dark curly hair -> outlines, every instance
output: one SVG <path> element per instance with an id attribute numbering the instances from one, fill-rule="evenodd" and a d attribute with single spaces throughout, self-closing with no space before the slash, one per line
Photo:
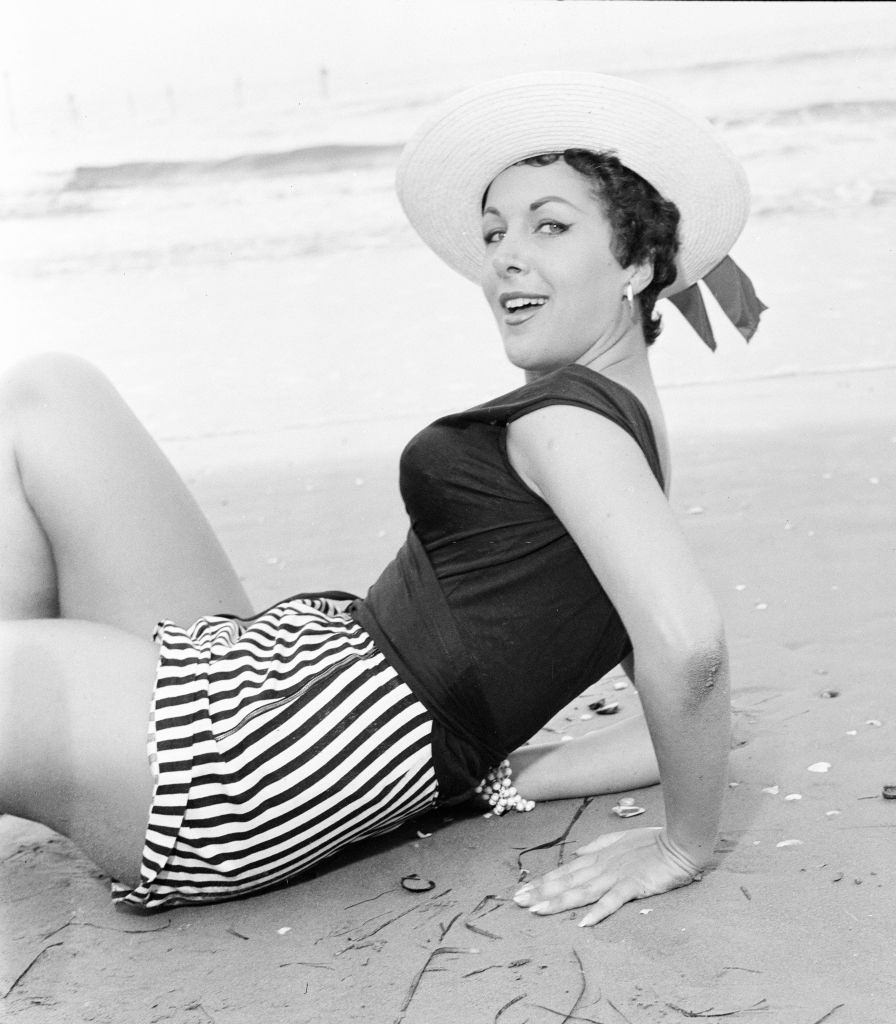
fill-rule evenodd
<path id="1" fill-rule="evenodd" d="M 661 316 L 653 311 L 657 296 L 676 279 L 675 259 L 679 248 L 678 228 L 681 214 L 675 204 L 663 198 L 651 184 L 626 166 L 611 151 L 599 152 L 583 149 L 568 149 L 562 152 L 545 153 L 520 161 L 523 165 L 544 166 L 562 160 L 592 182 L 594 195 L 611 225 L 613 241 L 612 254 L 623 268 L 634 264 L 652 263 L 653 279 L 639 294 L 643 333 L 648 346 L 655 341 L 661 330 Z"/>

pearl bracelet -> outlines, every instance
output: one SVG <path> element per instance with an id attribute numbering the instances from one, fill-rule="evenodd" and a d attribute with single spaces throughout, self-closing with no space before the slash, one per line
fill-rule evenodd
<path id="1" fill-rule="evenodd" d="M 510 809 L 521 813 L 530 811 L 536 806 L 534 801 L 523 798 L 512 784 L 512 773 L 509 761 L 505 759 L 495 768 L 490 769 L 486 776 L 475 789 L 476 793 L 490 805 L 492 812 L 500 816 Z"/>

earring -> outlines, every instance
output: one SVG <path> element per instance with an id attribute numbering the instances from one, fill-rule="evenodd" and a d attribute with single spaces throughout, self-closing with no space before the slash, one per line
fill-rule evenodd
<path id="1" fill-rule="evenodd" d="M 629 281 L 626 286 L 624 296 L 624 300 L 628 302 L 630 316 L 633 321 L 635 319 L 634 300 L 634 295 L 632 283 Z"/>

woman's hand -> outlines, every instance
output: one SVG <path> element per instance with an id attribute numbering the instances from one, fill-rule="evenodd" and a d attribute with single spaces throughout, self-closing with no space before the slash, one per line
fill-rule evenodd
<path id="1" fill-rule="evenodd" d="M 591 904 L 595 905 L 582 920 L 579 926 L 589 926 L 601 921 L 630 901 L 665 892 L 699 879 L 701 868 L 671 842 L 663 828 L 640 828 L 606 834 L 576 851 L 575 860 L 522 887 L 514 897 L 515 902 L 537 914 L 551 914 Z"/>

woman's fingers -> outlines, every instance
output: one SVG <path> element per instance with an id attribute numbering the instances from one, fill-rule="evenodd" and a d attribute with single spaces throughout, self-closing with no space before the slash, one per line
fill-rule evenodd
<path id="1" fill-rule="evenodd" d="M 599 855 L 584 855 L 570 864 L 551 872 L 535 883 L 520 890 L 515 898 L 517 903 L 538 914 L 551 914 L 592 904 L 601 899 L 624 879 L 625 875 L 610 864 L 605 864 Z M 630 879 L 634 892 L 639 893 L 642 885 L 637 879 Z"/>
<path id="2" fill-rule="evenodd" d="M 561 873 L 556 872 L 542 880 L 541 884 L 533 891 L 529 908 L 534 914 L 551 914 L 591 904 L 602 897 L 615 884 L 615 876 L 604 873 L 597 865 L 589 865 L 580 869 Z"/>
<path id="3" fill-rule="evenodd" d="M 664 892 L 688 883 L 697 877 L 671 858 L 658 838 L 661 830 L 657 828 L 642 828 L 605 835 L 578 851 L 578 856 L 568 864 L 521 888 L 514 897 L 515 903 L 537 914 L 551 914 L 594 904 L 581 923 L 587 925 L 595 924 L 609 916 L 629 901 Z"/>
<path id="4" fill-rule="evenodd" d="M 551 872 L 540 879 L 521 887 L 513 897 L 518 905 L 532 910 L 537 913 L 554 913 L 575 906 L 579 906 L 599 898 L 602 892 L 597 892 L 588 900 L 586 890 L 593 890 L 594 874 L 590 862 L 577 861 L 572 864 Z"/>
<path id="5" fill-rule="evenodd" d="M 558 895 L 571 888 L 578 888 L 586 885 L 593 879 L 598 861 L 593 857 L 577 858 L 569 864 L 548 873 L 540 879 L 539 888 L 542 897 L 552 897 Z"/>
<path id="6" fill-rule="evenodd" d="M 638 885 L 631 880 L 619 883 L 605 893 L 579 923 L 579 927 L 587 927 L 597 924 L 614 913 L 625 904 L 639 898 L 643 895 L 638 889 Z"/>

